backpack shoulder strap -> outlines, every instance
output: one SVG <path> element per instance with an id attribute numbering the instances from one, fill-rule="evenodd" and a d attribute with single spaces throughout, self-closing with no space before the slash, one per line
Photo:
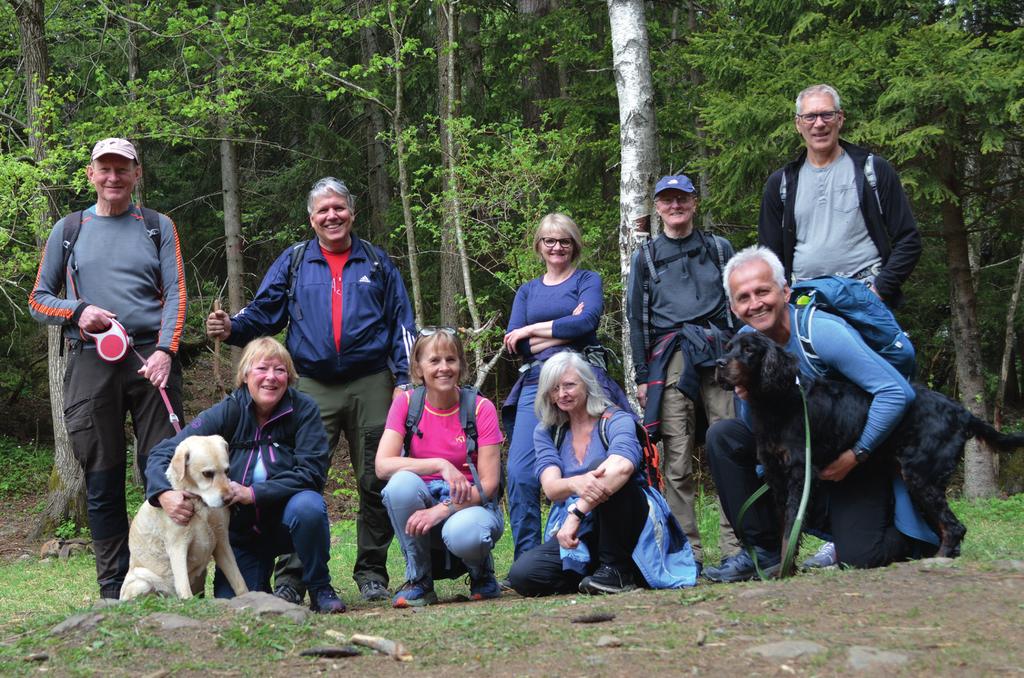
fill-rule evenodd
<path id="1" fill-rule="evenodd" d="M 787 178 L 786 174 L 785 169 L 783 169 L 780 182 L 779 193 L 780 199 L 783 205 L 784 209 L 787 197 Z"/>
<path id="2" fill-rule="evenodd" d="M 567 430 L 567 425 L 563 423 L 549 428 L 548 431 L 554 444 L 555 449 L 558 450 L 565 439 Z"/>
<path id="3" fill-rule="evenodd" d="M 238 437 L 241 421 L 242 407 L 237 398 L 234 391 L 226 396 L 227 406 L 227 416 L 225 423 L 224 430 L 231 430 L 231 436 L 227 441 L 230 449 L 236 449 L 248 447 L 252 445 L 252 441 L 247 441 L 235 442 Z"/>
<path id="4" fill-rule="evenodd" d="M 660 277 L 657 273 L 653 258 L 653 244 L 650 238 L 640 245 L 641 255 L 637 263 L 640 270 L 636 273 L 641 276 L 642 290 L 642 301 L 641 318 L 644 353 L 644 360 L 648 359 L 652 337 L 650 318 L 650 308 L 651 284 L 660 282 Z M 643 265 L 640 265 L 642 259 Z"/>
<path id="5" fill-rule="evenodd" d="M 405 436 L 403 445 L 402 456 L 409 456 L 411 453 L 411 446 L 414 436 L 422 438 L 423 434 L 419 427 L 419 423 L 422 417 L 425 406 L 426 390 L 424 386 L 420 385 L 413 389 L 409 395 L 409 405 L 405 422 Z"/>
<path id="6" fill-rule="evenodd" d="M 63 264 L 62 269 L 67 273 L 73 250 L 76 242 L 80 233 L 83 217 L 83 211 L 79 210 L 71 213 L 65 217 L 63 227 L 63 240 L 62 244 L 63 252 Z M 62 277 L 61 285 L 63 289 L 64 278 Z"/>
<path id="7" fill-rule="evenodd" d="M 144 225 L 147 232 L 154 244 L 158 253 L 160 252 L 161 244 L 160 213 L 154 210 L 144 207 L 139 208 L 143 216 Z"/>
<path id="8" fill-rule="evenodd" d="M 824 363 L 816 353 L 813 346 L 812 327 L 812 320 L 817 308 L 817 304 L 812 293 L 807 303 L 803 305 L 798 305 L 796 311 L 796 331 L 801 349 L 812 368 L 819 377 L 824 376 L 825 372 Z"/>
<path id="9" fill-rule="evenodd" d="M 495 505 L 500 494 L 500 486 L 494 497 L 488 497 L 485 493 L 480 480 L 476 465 L 473 460 L 473 454 L 477 452 L 478 446 L 478 434 L 476 418 L 476 406 L 478 391 L 475 387 L 462 386 L 460 390 L 460 400 L 459 411 L 460 425 L 466 437 L 466 462 L 480 497 L 483 506 Z"/>
<path id="10" fill-rule="evenodd" d="M 296 320 L 302 320 L 302 316 L 301 309 L 298 304 L 294 304 L 298 274 L 298 270 L 301 265 L 306 249 L 309 245 L 309 241 L 304 241 L 293 244 L 290 249 L 290 259 L 287 280 L 287 296 L 290 312 L 294 314 Z"/>
<path id="11" fill-rule="evenodd" d="M 864 170 L 864 175 L 866 180 L 871 188 L 873 194 L 880 214 L 884 217 L 884 213 L 880 199 L 878 188 L 878 181 L 874 166 L 874 153 L 869 153 L 865 159 Z"/>

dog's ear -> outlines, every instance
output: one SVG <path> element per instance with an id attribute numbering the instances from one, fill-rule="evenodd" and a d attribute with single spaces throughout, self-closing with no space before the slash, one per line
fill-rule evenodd
<path id="1" fill-rule="evenodd" d="M 184 485 L 187 474 L 187 469 L 190 453 L 188 439 L 187 439 L 178 444 L 170 465 L 167 470 L 166 476 L 174 489 L 182 489 Z"/>
<path id="2" fill-rule="evenodd" d="M 797 374 L 796 360 L 782 348 L 769 339 L 763 343 L 764 349 L 761 365 L 761 383 L 762 391 L 766 393 L 781 393 L 785 392 L 794 385 Z"/>

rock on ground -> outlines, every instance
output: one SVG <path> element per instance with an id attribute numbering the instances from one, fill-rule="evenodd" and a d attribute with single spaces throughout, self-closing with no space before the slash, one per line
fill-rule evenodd
<path id="1" fill-rule="evenodd" d="M 799 640 L 788 640 L 751 647 L 747 650 L 747 654 L 756 654 L 766 658 L 777 659 L 792 659 L 797 657 L 814 655 L 826 651 L 825 647 L 817 643 Z"/>

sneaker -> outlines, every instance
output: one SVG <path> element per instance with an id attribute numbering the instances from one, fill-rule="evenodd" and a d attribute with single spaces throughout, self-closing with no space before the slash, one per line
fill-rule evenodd
<path id="1" fill-rule="evenodd" d="M 475 580 L 471 578 L 470 585 L 470 598 L 473 600 L 493 599 L 501 596 L 502 590 L 499 584 L 493 574 Z"/>
<path id="2" fill-rule="evenodd" d="M 392 603 L 394 608 L 420 607 L 437 603 L 438 599 L 432 585 L 422 583 L 406 582 L 395 594 Z"/>
<path id="3" fill-rule="evenodd" d="M 711 581 L 727 583 L 740 582 L 757 578 L 757 571 L 748 551 L 744 550 L 724 559 L 718 567 L 710 566 L 704 569 L 703 576 Z M 780 554 L 770 552 L 756 546 L 755 551 L 758 559 L 758 563 L 766 577 L 770 577 L 778 571 L 780 564 Z"/>
<path id="4" fill-rule="evenodd" d="M 806 559 L 801 565 L 801 569 L 819 569 L 833 568 L 837 566 L 838 562 L 835 545 L 833 542 L 825 542 L 817 551 L 814 555 Z"/>
<path id="5" fill-rule="evenodd" d="M 390 591 L 380 582 L 376 580 L 367 580 L 359 584 L 359 590 L 361 595 L 364 600 L 369 601 L 386 600 L 391 596 Z"/>
<path id="6" fill-rule="evenodd" d="M 579 585 L 579 592 L 590 594 L 614 594 L 626 592 L 637 589 L 632 574 L 628 572 L 623 572 L 609 565 L 602 565 L 594 574 L 584 578 Z"/>
<path id="7" fill-rule="evenodd" d="M 274 590 L 273 595 L 287 602 L 297 605 L 302 605 L 303 603 L 304 595 L 292 586 L 291 585 L 282 583 L 276 586 Z"/>
<path id="8" fill-rule="evenodd" d="M 346 612 L 346 606 L 337 595 L 333 588 L 329 585 L 315 591 L 310 591 L 310 609 L 314 612 L 320 614 L 336 614 Z"/>
<path id="9" fill-rule="evenodd" d="M 503 592 L 513 592 L 514 590 L 510 578 L 507 576 L 502 579 L 498 581 L 498 585 Z"/>

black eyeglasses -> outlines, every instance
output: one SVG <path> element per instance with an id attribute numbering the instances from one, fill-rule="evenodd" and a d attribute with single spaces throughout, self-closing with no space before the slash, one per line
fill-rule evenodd
<path id="1" fill-rule="evenodd" d="M 567 250 L 573 246 L 573 240 L 570 238 L 564 238 L 542 237 L 540 240 L 543 245 L 549 249 L 553 249 L 556 245 L 560 245 Z"/>
<path id="2" fill-rule="evenodd" d="M 441 333 L 451 336 L 456 336 L 457 332 L 455 328 L 447 326 L 424 326 L 419 331 L 419 336 L 424 337 L 432 336 L 436 334 Z"/>
<path id="3" fill-rule="evenodd" d="M 800 120 L 808 124 L 815 124 L 816 119 L 820 117 L 823 122 L 828 123 L 832 122 L 841 112 L 841 110 L 832 110 L 830 111 L 826 111 L 814 113 L 797 114 L 796 117 Z"/>

